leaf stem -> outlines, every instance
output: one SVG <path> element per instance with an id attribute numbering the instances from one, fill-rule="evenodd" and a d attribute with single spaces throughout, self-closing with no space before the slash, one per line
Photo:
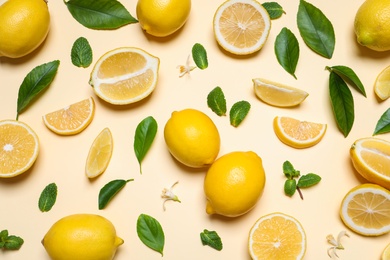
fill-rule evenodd
<path id="1" fill-rule="evenodd" d="M 302 193 L 299 187 L 297 186 L 296 188 L 299 194 L 301 199 L 304 200 L 303 194 Z"/>

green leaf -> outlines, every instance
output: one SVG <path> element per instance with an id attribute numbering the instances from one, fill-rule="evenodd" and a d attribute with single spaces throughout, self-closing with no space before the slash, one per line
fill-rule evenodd
<path id="1" fill-rule="evenodd" d="M 343 78 L 349 83 L 356 89 L 364 96 L 366 97 L 366 94 L 365 89 L 362 83 L 356 73 L 350 68 L 346 66 L 338 65 L 340 66 L 334 66 L 330 67 L 326 66 L 326 69 L 330 71 L 332 71 L 336 73 Z"/>
<path id="2" fill-rule="evenodd" d="M 24 241 L 23 239 L 17 236 L 11 235 L 9 235 L 8 230 L 2 230 L 0 233 L 0 249 L 11 250 L 18 250 L 23 245 Z"/>
<path id="3" fill-rule="evenodd" d="M 249 112 L 251 106 L 249 102 L 245 101 L 241 101 L 234 103 L 230 110 L 230 124 L 235 127 L 239 126 L 241 123 L 245 118 Z"/>
<path id="4" fill-rule="evenodd" d="M 283 172 L 287 178 L 291 179 L 292 178 L 300 176 L 300 171 L 295 169 L 293 165 L 289 161 L 285 161 L 283 164 Z"/>
<path id="5" fill-rule="evenodd" d="M 59 60 L 54 60 L 54 61 L 40 65 L 36 67 L 26 75 L 19 89 L 17 103 L 17 113 L 16 120 L 21 113 L 39 93 L 45 89 L 50 85 L 54 78 L 57 72 L 60 62 Z"/>
<path id="6" fill-rule="evenodd" d="M 210 231 L 206 229 L 204 229 L 204 231 L 200 233 L 200 237 L 203 245 L 207 245 L 219 251 L 221 251 L 223 248 L 222 240 L 221 239 L 217 233 L 216 231 Z"/>
<path id="7" fill-rule="evenodd" d="M 208 105 L 211 109 L 214 112 L 219 116 L 225 116 L 227 111 L 226 102 L 224 94 L 222 90 L 219 86 L 217 86 L 208 94 L 207 99 L 207 103 Z"/>
<path id="8" fill-rule="evenodd" d="M 192 47 L 192 56 L 195 63 L 197 67 L 203 70 L 207 68 L 208 66 L 208 64 L 207 53 L 205 49 L 201 44 L 197 43 Z"/>
<path id="9" fill-rule="evenodd" d="M 104 209 L 107 205 L 116 195 L 121 189 L 123 189 L 127 182 L 133 181 L 134 179 L 125 180 L 119 179 L 108 182 L 101 190 L 100 189 L 98 200 L 98 204 L 99 210 Z"/>
<path id="10" fill-rule="evenodd" d="M 135 132 L 134 141 L 134 149 L 137 159 L 139 163 L 140 169 L 141 174 L 142 174 L 142 170 L 141 165 L 142 161 L 146 155 L 152 144 L 156 135 L 158 126 L 156 120 L 151 116 L 149 116 L 142 120 L 138 125 Z"/>
<path id="11" fill-rule="evenodd" d="M 92 29 L 104 30 L 109 29 L 116 29 L 125 25 L 138 22 L 138 20 L 134 18 L 122 4 L 116 0 L 70 0 L 66 2 L 64 1 L 69 11 L 73 17 L 75 19 L 81 24 L 86 27 Z"/>
<path id="12" fill-rule="evenodd" d="M 92 53 L 92 49 L 87 39 L 83 37 L 79 37 L 74 43 L 71 50 L 71 58 L 72 64 L 78 67 L 83 67 L 85 68 L 89 66 L 92 62 L 93 55 Z"/>
<path id="13" fill-rule="evenodd" d="M 296 79 L 295 72 L 299 57 L 299 44 L 294 34 L 288 29 L 285 26 L 278 35 L 277 35 L 274 48 L 277 59 L 280 65 L 290 74 Z"/>
<path id="14" fill-rule="evenodd" d="M 297 187 L 301 188 L 305 188 L 310 187 L 320 182 L 321 181 L 321 177 L 313 173 L 307 173 L 309 174 L 303 175 L 298 179 Z"/>
<path id="15" fill-rule="evenodd" d="M 2 230 L 0 233 L 0 241 L 5 241 L 8 236 L 9 232 L 8 234 L 8 230 Z"/>
<path id="16" fill-rule="evenodd" d="M 326 58 L 331 58 L 333 54 L 335 46 L 335 35 L 333 26 L 326 16 L 324 15 L 322 11 L 313 5 L 303 0 L 300 0 L 297 16 L 297 22 L 298 28 L 303 39 L 307 46 L 315 52 L 322 56 Z"/>
<path id="17" fill-rule="evenodd" d="M 265 2 L 261 5 L 265 8 L 269 15 L 271 19 L 277 19 L 277 18 L 281 17 L 282 14 L 285 13 L 285 12 L 281 6 L 276 2 Z"/>
<path id="18" fill-rule="evenodd" d="M 42 212 L 46 212 L 50 211 L 54 204 L 55 204 L 57 196 L 57 186 L 55 183 L 51 183 L 47 185 L 41 193 L 38 204 L 39 208 Z"/>
<path id="19" fill-rule="evenodd" d="M 162 254 L 163 256 L 163 252 L 165 241 L 165 236 L 162 228 L 160 223 L 154 218 L 150 216 L 145 214 L 141 214 L 138 218 L 137 223 L 137 234 L 139 238 L 145 245 L 154 250 Z"/>
<path id="20" fill-rule="evenodd" d="M 390 108 L 384 112 L 378 121 L 375 128 L 373 135 L 383 134 L 386 133 L 390 132 Z"/>
<path id="21" fill-rule="evenodd" d="M 334 115 L 338 126 L 342 133 L 343 133 L 346 138 L 352 128 L 354 120 L 354 103 L 352 94 L 350 90 L 343 79 L 339 75 L 332 71 L 331 70 L 329 80 L 329 88 L 331 103 Z"/>
<path id="22" fill-rule="evenodd" d="M 284 187 L 284 191 L 286 195 L 291 197 L 292 196 L 295 194 L 297 187 L 296 180 L 294 179 L 287 179 L 285 182 Z"/>

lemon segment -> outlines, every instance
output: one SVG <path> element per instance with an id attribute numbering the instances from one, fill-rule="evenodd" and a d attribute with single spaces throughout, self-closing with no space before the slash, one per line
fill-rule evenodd
<path id="1" fill-rule="evenodd" d="M 382 100 L 385 100 L 389 98 L 390 96 L 390 66 L 388 66 L 379 73 L 375 81 L 374 86 L 374 91 L 377 96 L 378 97 Z"/>
<path id="2" fill-rule="evenodd" d="M 249 240 L 248 244 L 250 256 L 254 260 L 267 260 L 272 259 L 295 260 L 303 259 L 306 251 L 307 243 L 306 234 L 303 227 L 299 221 L 293 217 L 283 213 L 276 212 L 261 217 L 254 224 L 249 233 Z"/>
<path id="3" fill-rule="evenodd" d="M 142 100 L 151 94 L 154 90 L 157 84 L 160 59 L 148 53 L 141 49 L 132 47 L 121 47 L 108 52 L 99 58 L 92 71 L 89 83 L 97 96 L 109 103 L 117 105 L 124 105 L 133 103 Z"/>
<path id="4" fill-rule="evenodd" d="M 33 130 L 33 129 L 26 124 L 20 121 L 10 120 L 2 120 L 0 123 L 0 178 L 8 178 L 17 176 L 27 171 L 33 165 L 37 158 L 39 151 L 39 140 L 37 135 Z"/>
<path id="5" fill-rule="evenodd" d="M 247 55 L 258 51 L 262 48 L 268 37 L 271 26 L 271 21 L 268 13 L 262 5 L 257 0 L 227 0 L 219 6 L 215 13 L 213 20 L 214 37 L 222 48 L 231 53 L 239 55 Z"/>
<path id="6" fill-rule="evenodd" d="M 390 189 L 390 142 L 379 138 L 371 137 L 357 139 L 352 145 L 350 149 L 350 157 L 352 161 L 354 167 L 359 174 L 364 178 L 370 182 L 377 184 L 387 189 Z"/>
<path id="7" fill-rule="evenodd" d="M 168 120 L 164 128 L 164 138 L 169 151 L 173 157 L 183 164 L 190 167 L 197 168 L 207 167 L 211 165 L 218 155 L 220 148 L 220 136 L 217 128 L 212 120 L 204 113 L 195 109 L 184 109 L 184 110 L 172 112 L 171 116 Z"/>
<path id="8" fill-rule="evenodd" d="M 315 145 L 319 143 L 322 139 L 326 132 L 327 126 L 326 124 L 317 123 L 299 120 L 294 118 L 288 117 L 278 116 L 274 118 L 273 125 L 274 131 L 277 137 L 285 144 L 295 148 L 307 148 Z"/>
<path id="9" fill-rule="evenodd" d="M 206 210 L 206 214 L 217 214 L 228 217 L 238 217 L 248 212 L 254 208 L 260 198 L 264 188 L 266 180 L 264 169 L 262 163 L 262 159 L 255 153 L 251 151 L 245 152 L 237 151 L 223 155 L 214 162 L 208 170 L 204 180 L 204 190 L 207 201 Z"/>
<path id="10" fill-rule="evenodd" d="M 252 80 L 254 85 L 254 91 L 257 97 L 264 102 L 270 105 L 280 107 L 291 107 L 296 106 L 302 103 L 306 99 L 309 94 L 302 90 L 276 82 L 261 78 L 256 78 Z"/>
<path id="11" fill-rule="evenodd" d="M 12 58 L 20 58 L 30 53 L 40 46 L 45 39 L 49 31 L 50 25 L 50 16 L 47 4 L 44 0 L 10 0 L 6 1 L 0 1 L 0 57 L 4 56 Z"/>
<path id="12" fill-rule="evenodd" d="M 385 248 L 382 253 L 381 258 L 381 260 L 390 260 L 390 242 Z"/>
<path id="13" fill-rule="evenodd" d="M 136 14 L 142 29 L 147 33 L 154 36 L 159 37 L 165 37 L 170 35 L 174 33 L 184 26 L 190 14 L 191 8 L 191 0 L 138 0 L 136 8 Z"/>
<path id="14" fill-rule="evenodd" d="M 378 185 L 367 183 L 365 184 L 360 184 L 349 191 L 344 197 L 340 207 L 340 216 L 345 225 L 350 229 L 358 234 L 365 236 L 379 236 L 390 232 L 390 191 Z"/>
<path id="15" fill-rule="evenodd" d="M 54 111 L 43 116 L 43 121 L 46 127 L 55 133 L 61 135 L 73 135 L 77 134 L 81 132 L 92 122 L 94 115 L 95 109 L 95 105 L 94 101 L 92 97 L 80 101 L 58 110 Z"/>
<path id="16" fill-rule="evenodd" d="M 111 132 L 108 128 L 104 128 L 95 139 L 92 144 L 89 151 L 86 162 L 85 173 L 88 178 L 94 178 L 102 174 L 107 168 L 109 163 L 112 156 L 113 148 L 113 140 Z"/>
<path id="17" fill-rule="evenodd" d="M 51 259 L 62 260 L 76 259 L 85 260 L 89 259 L 98 260 L 111 260 L 114 258 L 117 248 L 124 243 L 123 239 L 117 236 L 115 227 L 109 220 L 99 215 L 91 214 L 74 214 L 62 218 L 53 224 L 43 238 L 42 243 L 44 247 Z"/>

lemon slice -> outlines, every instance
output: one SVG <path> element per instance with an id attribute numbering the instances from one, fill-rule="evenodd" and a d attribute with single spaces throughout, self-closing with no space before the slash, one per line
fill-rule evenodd
<path id="1" fill-rule="evenodd" d="M 85 171 L 87 178 L 94 178 L 102 174 L 107 168 L 109 163 L 112 156 L 113 148 L 113 140 L 111 132 L 108 128 L 104 128 L 95 139 L 91 146 L 87 157 Z"/>
<path id="2" fill-rule="evenodd" d="M 91 122 L 94 116 L 95 106 L 94 101 L 92 97 L 75 103 L 63 108 L 47 114 L 43 116 L 43 121 L 47 128 L 56 133 L 60 135 L 72 135 L 77 134 L 83 131 Z"/>
<path id="3" fill-rule="evenodd" d="M 356 140 L 352 145 L 350 149 L 350 157 L 355 168 L 360 175 L 370 182 L 380 185 L 390 190 L 390 142 L 385 140 L 373 137 L 367 137 Z"/>
<path id="4" fill-rule="evenodd" d="M 325 133 L 327 128 L 326 124 L 317 123 L 305 121 L 301 121 L 290 117 L 282 117 L 276 116 L 273 121 L 274 131 L 278 138 L 284 143 L 292 147 L 297 148 L 307 148 L 315 145 L 321 141 Z"/>
<path id="5" fill-rule="evenodd" d="M 0 122 L 0 178 L 10 178 L 21 174 L 29 169 L 35 162 L 39 152 L 39 139 L 35 132 L 26 124 L 20 121 L 10 120 L 4 120 Z"/>
<path id="6" fill-rule="evenodd" d="M 382 253 L 381 258 L 381 260 L 390 260 L 390 242 L 385 248 Z"/>
<path id="7" fill-rule="evenodd" d="M 346 226 L 358 234 L 366 236 L 378 236 L 390 232 L 390 191 L 387 190 L 379 185 L 366 183 L 367 184 L 360 184 L 349 191 L 345 196 L 341 204 L 340 211 L 340 215 L 342 220 Z"/>
<path id="8" fill-rule="evenodd" d="M 89 83 L 97 96 L 109 103 L 117 105 L 125 105 L 139 101 L 150 95 L 154 90 L 157 84 L 159 65 L 160 62 L 158 58 L 141 49 L 132 47 L 122 47 L 110 51 L 103 55 L 96 63 L 92 71 Z"/>
<path id="9" fill-rule="evenodd" d="M 280 107 L 291 107 L 296 106 L 302 103 L 306 98 L 309 94 L 302 90 L 282 84 L 268 80 L 260 78 L 256 78 L 252 80 L 254 84 L 254 91 L 257 97 L 264 102 L 270 105 Z"/>
<path id="10" fill-rule="evenodd" d="M 271 22 L 269 15 L 265 8 L 256 0 L 227 0 L 219 6 L 214 15 L 213 24 L 214 34 L 217 41 L 222 48 L 231 53 L 239 55 L 244 55 L 253 53 L 260 50 L 266 41 L 270 32 Z"/>
<path id="11" fill-rule="evenodd" d="M 377 96 L 382 100 L 385 100 L 389 98 L 390 96 L 390 66 L 388 66 L 379 73 L 374 84 L 374 91 Z"/>
<path id="12" fill-rule="evenodd" d="M 283 213 L 276 212 L 264 216 L 257 220 L 251 229 L 249 235 L 249 253 L 253 260 L 285 259 L 292 259 L 296 260 L 303 259 L 306 251 L 306 234 L 300 222 L 293 217 Z"/>

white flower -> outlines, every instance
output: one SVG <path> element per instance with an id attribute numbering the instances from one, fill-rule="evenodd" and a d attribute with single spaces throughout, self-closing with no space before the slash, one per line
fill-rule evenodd
<path id="1" fill-rule="evenodd" d="M 186 74 L 191 74 L 189 73 L 197 67 L 195 66 L 190 66 L 190 54 L 187 58 L 186 65 L 180 65 L 176 67 L 179 69 L 180 73 L 179 77 L 183 77 Z"/>
<path id="2" fill-rule="evenodd" d="M 178 184 L 178 181 L 174 183 L 169 189 L 165 188 L 163 189 L 161 197 L 165 199 L 163 203 L 163 207 L 164 211 L 166 210 L 165 205 L 166 201 L 170 200 L 175 201 L 181 203 L 181 202 L 178 197 L 178 196 L 174 194 L 172 190 L 175 185 Z"/>
<path id="3" fill-rule="evenodd" d="M 334 256 L 338 257 L 336 250 L 338 249 L 343 250 L 344 248 L 341 243 L 340 241 L 343 236 L 345 236 L 349 237 L 349 235 L 345 232 L 347 231 L 341 231 L 338 235 L 337 240 L 330 234 L 326 237 L 329 244 L 330 243 L 332 245 L 327 251 L 330 258 L 331 258 Z"/>

